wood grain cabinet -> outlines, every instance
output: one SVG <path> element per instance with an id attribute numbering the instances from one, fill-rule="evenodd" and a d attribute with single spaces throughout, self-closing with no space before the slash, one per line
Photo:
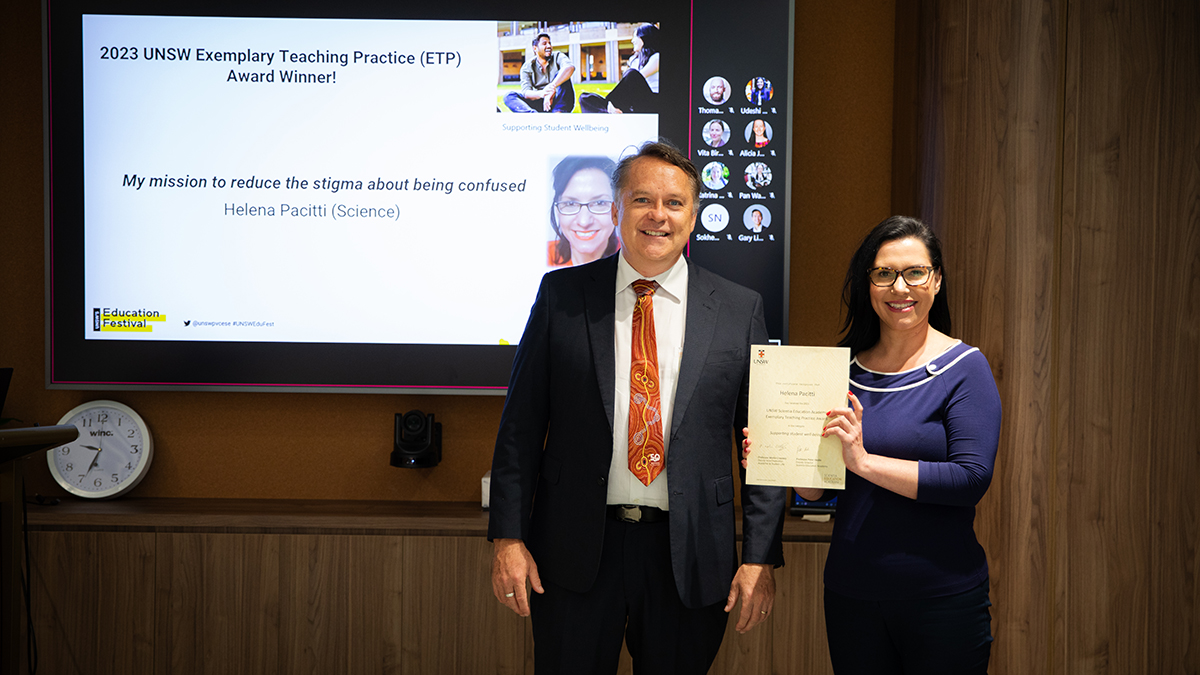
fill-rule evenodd
<path id="1" fill-rule="evenodd" d="M 470 504 L 426 504 L 204 500 L 130 500 L 98 504 L 73 502 L 31 510 L 29 539 L 32 564 L 32 605 L 40 674 L 207 674 L 320 673 L 532 674 L 532 640 L 528 622 L 495 602 L 490 585 L 491 544 L 485 540 L 486 515 Z M 742 637 L 729 628 L 713 673 L 830 673 L 820 602 L 820 572 L 828 545 L 829 525 L 796 521 L 787 527 L 786 566 L 777 571 L 778 597 L 774 616 L 765 627 Z M 631 672 L 627 653 L 622 660 L 622 672 Z"/>

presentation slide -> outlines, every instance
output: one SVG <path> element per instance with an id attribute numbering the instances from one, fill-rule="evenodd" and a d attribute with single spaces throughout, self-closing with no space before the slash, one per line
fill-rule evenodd
<path id="1" fill-rule="evenodd" d="M 558 237 L 551 223 L 555 168 L 573 157 L 615 160 L 660 133 L 657 113 L 588 115 L 500 113 L 497 21 L 397 20 L 188 17 L 89 14 L 83 17 L 84 340 L 115 340 L 497 345 L 518 343 L 540 279 L 555 263 L 553 250 Z M 598 221 L 581 227 L 571 246 L 610 236 L 608 215 L 590 218 L 612 195 L 592 185 L 559 220 Z M 763 171 L 756 167 L 745 180 L 763 180 Z"/>
<path id="2" fill-rule="evenodd" d="M 684 252 L 694 263 L 762 294 L 770 339 L 787 343 L 788 282 L 794 9 L 791 0 L 750 0 L 735 11 L 719 0 L 647 5 L 640 0 L 613 0 L 600 8 L 514 10 L 481 0 L 434 4 L 347 0 L 332 5 L 264 0 L 185 0 L 167 5 L 146 0 L 57 0 L 45 6 L 44 35 L 46 92 L 47 388 L 106 389 L 503 393 L 539 283 L 545 274 L 615 254 L 621 246 L 611 218 L 613 168 L 646 141 L 665 137 L 702 171 L 698 222 Z"/>

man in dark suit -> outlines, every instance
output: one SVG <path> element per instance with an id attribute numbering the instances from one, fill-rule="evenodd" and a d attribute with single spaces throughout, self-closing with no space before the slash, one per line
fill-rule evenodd
<path id="1" fill-rule="evenodd" d="M 551 272 L 544 277 L 515 358 L 492 466 L 489 537 L 495 543 L 492 576 L 495 597 L 520 615 L 532 615 L 537 673 L 615 673 L 624 638 L 638 673 L 706 673 L 719 648 L 730 610 L 741 600 L 737 631 L 749 631 L 770 616 L 774 595 L 773 567 L 782 564 L 781 533 L 787 490 L 742 485 L 743 527 L 742 564 L 737 563 L 734 514 L 734 432 L 745 426 L 750 344 L 767 342 L 761 296 L 712 274 L 681 256 L 697 219 L 700 175 L 688 159 L 668 143 L 651 143 L 619 164 L 614 174 L 613 221 L 621 229 L 621 252 L 584 266 Z M 526 579 L 536 593 L 527 598 Z"/>

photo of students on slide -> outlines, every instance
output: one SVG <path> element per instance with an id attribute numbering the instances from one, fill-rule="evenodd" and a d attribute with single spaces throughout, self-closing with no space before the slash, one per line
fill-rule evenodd
<path id="1" fill-rule="evenodd" d="M 534 56 L 525 63 L 520 72 L 521 89 L 516 92 L 509 92 L 504 99 L 505 104 L 512 112 L 523 113 L 542 112 L 569 113 L 575 110 L 575 95 L 571 77 L 575 71 L 575 66 L 564 52 L 554 52 L 550 36 L 541 32 L 533 40 Z"/>
<path id="2" fill-rule="evenodd" d="M 625 113 L 659 113 L 660 69 L 662 36 L 659 24 L 645 22 L 561 21 L 499 21 L 497 39 L 498 68 L 496 112 Z"/>
<path id="3" fill-rule="evenodd" d="M 580 95 L 580 107 L 584 113 L 622 113 L 657 112 L 656 99 L 659 89 L 659 27 L 646 23 L 638 26 L 632 39 L 634 50 L 619 83 L 605 97 L 588 91 Z"/>
<path id="4" fill-rule="evenodd" d="M 548 244 L 548 266 L 559 267 L 580 265 L 610 255 L 618 250 L 620 242 L 612 217 L 613 194 L 611 184 L 611 176 L 616 164 L 611 159 L 600 156 L 569 156 L 560 161 L 552 173 L 553 196 L 550 207 L 550 224 L 557 238 Z"/>

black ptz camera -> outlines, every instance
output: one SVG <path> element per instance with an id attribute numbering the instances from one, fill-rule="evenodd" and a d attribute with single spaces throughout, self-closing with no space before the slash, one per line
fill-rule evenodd
<path id="1" fill-rule="evenodd" d="M 441 423 L 434 422 L 434 414 L 425 414 L 418 410 L 413 410 L 406 413 L 395 415 L 395 428 L 394 449 L 391 454 L 390 464 L 395 467 L 408 468 L 426 468 L 435 466 L 441 461 Z"/>

